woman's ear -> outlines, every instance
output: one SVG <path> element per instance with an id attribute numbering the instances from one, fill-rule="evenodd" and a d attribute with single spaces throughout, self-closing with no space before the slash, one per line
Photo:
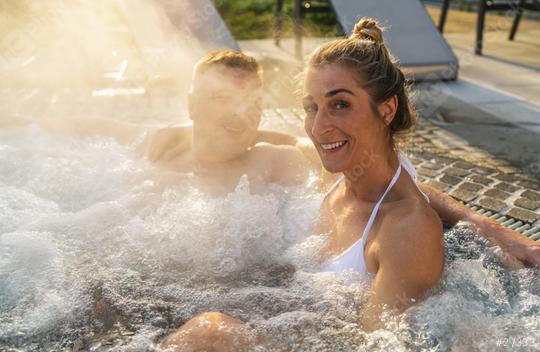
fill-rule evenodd
<path id="1" fill-rule="evenodd" d="M 379 114 L 382 118 L 385 125 L 389 126 L 393 120 L 397 111 L 398 101 L 397 95 L 393 96 L 387 100 L 379 104 L 378 109 Z"/>

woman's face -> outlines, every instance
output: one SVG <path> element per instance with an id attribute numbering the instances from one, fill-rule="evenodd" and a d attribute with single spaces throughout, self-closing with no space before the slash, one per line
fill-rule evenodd
<path id="1" fill-rule="evenodd" d="M 305 124 L 305 130 L 317 149 L 325 169 L 332 173 L 352 171 L 363 172 L 380 158 L 388 146 L 388 128 L 381 118 L 372 109 L 368 93 L 360 87 L 352 71 L 338 64 L 329 64 L 321 67 L 309 68 L 305 79 L 303 105 L 306 113 Z"/>

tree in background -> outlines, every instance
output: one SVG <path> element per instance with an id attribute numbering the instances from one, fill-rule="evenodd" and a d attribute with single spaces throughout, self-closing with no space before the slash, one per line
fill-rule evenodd
<path id="1" fill-rule="evenodd" d="M 253 39 L 272 38 L 273 36 L 276 7 L 276 0 L 214 0 L 215 5 L 234 36 L 237 40 Z M 342 31 L 333 13 L 324 13 L 322 14 L 309 14 L 305 16 L 304 23 L 305 35 L 321 37 L 342 35 Z M 284 6 L 283 33 L 283 37 L 293 37 L 294 0 L 286 0 Z M 310 1 L 311 6 L 322 5 L 327 5 L 327 1 Z"/>

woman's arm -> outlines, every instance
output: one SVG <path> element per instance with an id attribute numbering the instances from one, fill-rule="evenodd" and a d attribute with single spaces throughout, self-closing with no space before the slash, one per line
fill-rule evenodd
<path id="1" fill-rule="evenodd" d="M 435 189 L 424 184 L 419 184 L 422 189 L 429 197 L 431 206 L 438 214 L 444 222 L 453 225 L 460 221 L 467 221 L 473 224 L 477 227 L 479 234 L 494 244 L 500 246 L 503 251 L 519 260 L 524 264 L 540 266 L 540 243 L 536 242 L 517 232 L 505 227 L 494 220 L 475 212 L 463 204 L 455 200 L 451 197 Z"/>
<path id="2" fill-rule="evenodd" d="M 378 264 L 378 270 L 372 283 L 371 292 L 360 319 L 360 324 L 366 331 L 372 331 L 385 326 L 381 315 L 388 309 L 392 312 L 401 312 L 422 299 L 427 291 L 438 283 L 443 272 L 444 260 L 444 249 L 442 235 L 442 226 L 436 214 L 429 208 L 420 209 L 416 208 L 411 212 L 402 212 L 391 219 L 386 219 L 380 230 L 384 235 L 380 237 L 374 247 Z"/>

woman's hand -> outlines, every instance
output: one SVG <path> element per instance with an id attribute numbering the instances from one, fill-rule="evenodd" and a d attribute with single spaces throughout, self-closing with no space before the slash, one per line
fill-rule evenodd
<path id="1" fill-rule="evenodd" d="M 178 127 L 165 128 L 157 130 L 151 138 L 147 153 L 148 159 L 153 162 L 164 161 L 169 161 L 179 156 L 191 148 L 192 144 L 192 126 L 182 126 Z"/>

